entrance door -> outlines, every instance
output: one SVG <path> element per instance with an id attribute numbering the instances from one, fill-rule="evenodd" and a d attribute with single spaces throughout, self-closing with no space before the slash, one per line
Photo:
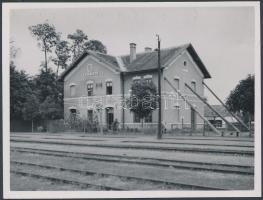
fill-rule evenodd
<path id="1" fill-rule="evenodd" d="M 194 109 L 191 108 L 191 128 L 192 130 L 196 130 L 196 114 L 194 110 Z"/>
<path id="2" fill-rule="evenodd" d="M 112 123 L 113 125 L 114 115 L 113 108 L 109 107 L 110 108 L 106 108 L 106 114 L 107 128 L 111 130 L 112 130 Z"/>

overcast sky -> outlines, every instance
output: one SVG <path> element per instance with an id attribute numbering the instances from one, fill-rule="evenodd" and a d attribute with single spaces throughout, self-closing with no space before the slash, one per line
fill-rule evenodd
<path id="1" fill-rule="evenodd" d="M 16 63 L 19 68 L 24 70 L 33 75 L 38 73 L 40 62 L 44 60 L 44 55 L 38 47 L 36 39 L 32 37 L 28 29 L 29 26 L 38 24 L 47 20 L 56 27 L 57 31 L 62 33 L 62 35 L 66 40 L 67 34 L 75 32 L 76 29 L 81 29 L 88 35 L 89 39 L 96 39 L 102 41 L 106 46 L 109 54 L 120 55 L 129 53 L 129 43 L 133 42 L 137 44 L 137 52 L 143 51 L 146 46 L 156 48 L 157 44 L 155 34 L 158 33 L 161 38 L 161 44 L 162 48 L 180 45 L 186 43 L 192 43 L 198 54 L 210 73 L 212 78 L 206 81 L 216 92 L 224 100 L 240 80 L 244 78 L 250 73 L 254 73 L 254 7 L 225 7 L 217 8 L 213 7 L 195 8 L 182 8 L 177 7 L 169 8 L 124 8 L 111 8 L 45 9 L 17 10 L 11 11 L 10 18 L 10 36 L 15 42 L 16 47 L 21 49 L 17 58 Z M 206 91 L 206 95 L 212 104 L 219 104 L 209 95 Z"/>

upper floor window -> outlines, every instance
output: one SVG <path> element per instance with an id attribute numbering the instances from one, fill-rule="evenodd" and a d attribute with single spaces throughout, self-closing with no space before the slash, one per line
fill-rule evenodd
<path id="1" fill-rule="evenodd" d="M 188 72 L 187 65 L 187 61 L 184 61 L 183 64 L 183 69 L 182 70 L 186 72 Z"/>
<path id="2" fill-rule="evenodd" d="M 70 96 L 75 96 L 76 94 L 76 85 L 74 84 L 70 84 Z"/>
<path id="3" fill-rule="evenodd" d="M 174 85 L 177 90 L 180 90 L 180 79 L 178 78 L 174 78 Z"/>
<path id="4" fill-rule="evenodd" d="M 151 83 L 152 81 L 152 75 L 146 75 L 145 74 L 144 79 L 146 82 L 147 83 Z"/>
<path id="5" fill-rule="evenodd" d="M 89 96 L 93 96 L 93 82 L 88 82 L 87 85 L 87 95 Z"/>
<path id="6" fill-rule="evenodd" d="M 194 89 L 192 90 L 196 92 L 196 81 L 192 81 L 191 84 L 191 88 Z"/>
<path id="7" fill-rule="evenodd" d="M 135 83 L 139 83 L 141 79 L 142 78 L 138 76 L 134 76 L 136 77 L 133 77 L 133 82 Z"/>
<path id="8" fill-rule="evenodd" d="M 146 83 L 151 83 L 152 81 L 152 79 L 150 78 L 148 78 L 146 79 L 145 80 Z"/>
<path id="9" fill-rule="evenodd" d="M 112 81 L 107 81 L 106 84 L 106 95 L 112 95 L 112 91 L 113 93 L 112 88 Z"/>

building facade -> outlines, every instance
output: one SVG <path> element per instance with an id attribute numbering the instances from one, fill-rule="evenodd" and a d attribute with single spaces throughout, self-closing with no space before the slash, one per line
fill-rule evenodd
<path id="1" fill-rule="evenodd" d="M 122 56 L 113 56 L 91 51 L 87 51 L 77 58 L 73 64 L 62 73 L 61 78 L 64 82 L 64 117 L 67 118 L 72 114 L 78 114 L 82 119 L 94 120 L 95 115 L 105 127 L 111 129 L 113 121 L 117 120 L 122 128 L 129 127 L 140 127 L 141 122 L 137 116 L 131 112 L 125 103 L 130 93 L 132 83 L 138 81 L 152 81 L 157 87 L 158 76 L 157 72 L 158 62 L 158 51 L 153 51 L 149 48 L 145 48 L 145 52 L 140 53 L 136 53 L 136 44 L 130 43 L 130 54 Z M 162 123 L 168 129 L 187 127 L 196 129 L 198 124 L 203 124 L 203 120 L 191 109 L 169 85 L 164 78 L 166 77 L 191 103 L 201 114 L 204 114 L 204 106 L 202 102 L 196 98 L 194 94 L 185 86 L 185 82 L 202 97 L 204 97 L 204 88 L 202 83 L 205 78 L 212 78 L 191 44 L 187 44 L 181 46 L 164 49 L 161 49 L 161 76 L 162 98 Z M 144 124 L 152 127 L 157 126 L 158 118 L 158 110 L 154 110 L 149 116 L 144 119 Z"/>

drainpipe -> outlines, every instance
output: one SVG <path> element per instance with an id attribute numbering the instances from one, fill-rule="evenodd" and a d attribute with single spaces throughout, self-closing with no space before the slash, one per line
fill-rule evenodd
<path id="1" fill-rule="evenodd" d="M 121 81 L 121 85 L 122 99 L 123 103 L 125 101 L 124 97 L 125 99 L 124 92 L 124 73 L 122 72 L 120 73 Z M 124 104 L 122 104 L 122 128 L 124 131 L 125 123 L 125 115 Z"/>

